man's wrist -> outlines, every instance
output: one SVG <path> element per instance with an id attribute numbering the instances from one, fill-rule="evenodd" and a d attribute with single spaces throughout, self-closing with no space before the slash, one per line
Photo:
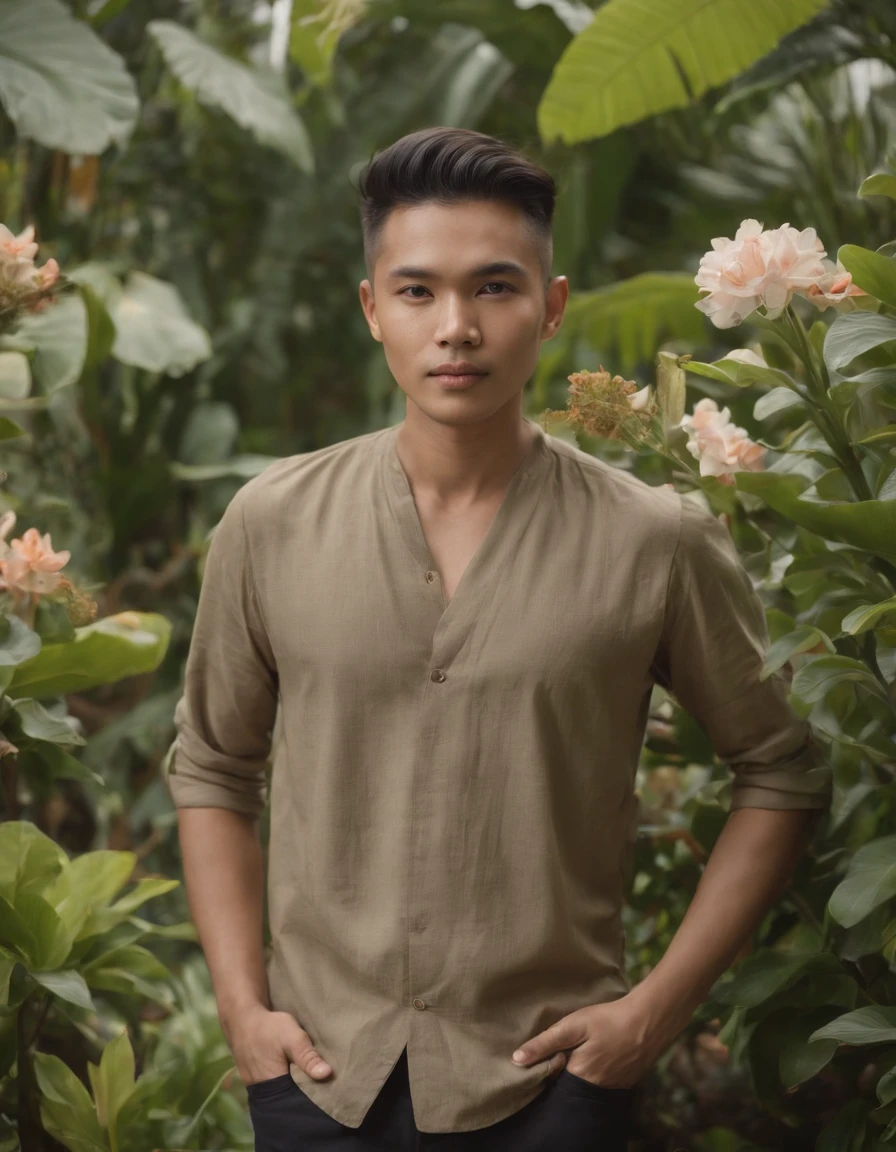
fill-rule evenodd
<path id="1" fill-rule="evenodd" d="M 688 996 L 663 985 L 655 970 L 643 980 L 632 987 L 627 997 L 640 1023 L 642 1034 L 651 1037 L 662 1049 L 671 1043 L 691 1021 L 694 1012 L 704 998 L 693 992 Z"/>
<path id="2" fill-rule="evenodd" d="M 225 1034 L 228 1038 L 237 1025 L 251 1014 L 259 1010 L 270 1011 L 270 1005 L 256 994 L 252 994 L 217 1000 L 219 1022 Z"/>

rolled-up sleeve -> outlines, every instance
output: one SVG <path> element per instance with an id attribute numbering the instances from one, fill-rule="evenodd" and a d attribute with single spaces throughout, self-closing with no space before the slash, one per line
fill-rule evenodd
<path id="1" fill-rule="evenodd" d="M 163 775 L 175 807 L 222 807 L 255 817 L 263 811 L 267 794 L 266 767 L 270 754 L 279 693 L 275 661 L 258 604 L 252 569 L 252 553 L 246 531 L 246 485 L 232 499 L 214 531 L 207 554 L 191 642 L 185 669 L 183 691 L 173 713 L 176 734 Z"/>
<path id="2" fill-rule="evenodd" d="M 730 810 L 743 807 L 827 809 L 832 799 L 832 775 L 807 720 L 800 719 L 787 700 L 794 670 L 789 663 L 762 681 L 758 676 L 770 644 L 765 610 L 724 524 L 692 501 L 682 497 L 680 530 L 671 568 L 662 636 L 652 669 L 654 677 L 706 731 L 715 752 L 733 770 Z"/>

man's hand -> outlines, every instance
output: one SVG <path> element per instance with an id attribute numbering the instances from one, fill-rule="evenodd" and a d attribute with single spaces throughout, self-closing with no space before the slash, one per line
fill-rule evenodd
<path id="1" fill-rule="evenodd" d="M 324 1079 L 333 1071 L 315 1049 L 308 1034 L 289 1013 L 271 1010 L 260 1004 L 241 1012 L 229 1029 L 228 1039 L 241 1080 L 246 1086 L 288 1073 L 290 1063 L 298 1064 L 313 1079 Z"/>
<path id="2" fill-rule="evenodd" d="M 612 1088 L 634 1087 L 662 1052 L 662 1043 L 651 1035 L 637 1004 L 627 995 L 613 1001 L 587 1006 L 570 1013 L 525 1043 L 521 1049 L 524 1054 L 520 1060 L 514 1052 L 514 1062 L 524 1065 L 547 1060 L 560 1053 L 568 1071 L 593 1083 Z M 574 1050 L 568 1059 L 564 1050 Z"/>

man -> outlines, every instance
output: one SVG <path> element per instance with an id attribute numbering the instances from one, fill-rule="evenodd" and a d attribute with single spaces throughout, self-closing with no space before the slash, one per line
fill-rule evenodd
<path id="1" fill-rule="evenodd" d="M 403 423 L 282 459 L 238 490 L 216 529 L 207 559 L 168 779 L 178 816 L 188 898 L 213 979 L 222 1026 L 245 1084 L 259 1150 L 455 1149 L 525 1152 L 623 1150 L 637 1085 L 731 961 L 786 883 L 830 797 L 831 779 L 805 724 L 788 706 L 786 675 L 757 679 L 768 642 L 764 612 L 723 524 L 667 486 L 652 487 L 552 436 L 522 414 L 522 395 L 541 347 L 560 327 L 568 291 L 566 277 L 551 275 L 552 177 L 505 144 L 477 132 L 436 128 L 409 134 L 373 158 L 360 181 L 366 266 L 360 305 L 407 403 Z M 733 769 L 731 811 L 682 926 L 655 971 L 632 989 L 626 980 L 621 916 L 639 810 L 634 782 L 653 686 L 663 683 L 706 728 L 716 751 Z M 262 950 L 262 856 L 258 835 L 275 719 L 268 885 L 271 953 Z"/>

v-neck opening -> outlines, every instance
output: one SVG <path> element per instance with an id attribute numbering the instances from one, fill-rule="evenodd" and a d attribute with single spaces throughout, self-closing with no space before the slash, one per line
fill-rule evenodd
<path id="1" fill-rule="evenodd" d="M 526 453 L 509 480 L 503 497 L 483 538 L 468 561 L 451 597 L 446 605 L 441 575 L 427 543 L 410 483 L 397 454 L 396 439 L 401 425 L 392 425 L 386 432 L 382 457 L 384 476 L 390 506 L 412 557 L 421 568 L 421 581 L 427 570 L 437 571 L 439 580 L 438 626 L 442 627 L 478 607 L 489 585 L 485 577 L 488 565 L 495 553 L 505 548 L 511 550 L 527 524 L 542 486 L 536 482 L 550 455 L 544 429 L 536 421 L 523 417 L 534 433 Z"/>

